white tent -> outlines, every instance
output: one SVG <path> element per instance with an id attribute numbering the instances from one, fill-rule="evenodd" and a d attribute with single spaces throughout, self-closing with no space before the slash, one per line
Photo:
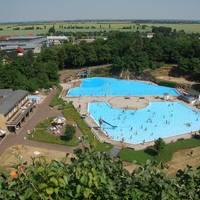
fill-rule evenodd
<path id="1" fill-rule="evenodd" d="M 66 120 L 64 117 L 60 116 L 59 116 L 55 118 L 54 119 L 52 123 L 55 124 L 64 124 Z"/>

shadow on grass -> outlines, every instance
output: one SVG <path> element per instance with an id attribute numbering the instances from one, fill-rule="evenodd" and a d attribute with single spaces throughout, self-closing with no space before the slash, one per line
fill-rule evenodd
<path id="1" fill-rule="evenodd" d="M 67 142 L 71 140 L 73 137 L 72 135 L 71 137 L 65 136 L 60 136 L 60 139 Z"/>
<path id="2" fill-rule="evenodd" d="M 144 150 L 145 153 L 151 156 L 157 156 L 158 155 L 158 151 L 152 146 L 148 147 Z"/>

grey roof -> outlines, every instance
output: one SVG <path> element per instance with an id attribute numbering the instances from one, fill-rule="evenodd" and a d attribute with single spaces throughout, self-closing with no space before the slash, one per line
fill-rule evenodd
<path id="1" fill-rule="evenodd" d="M 19 47 L 20 47 L 24 49 L 35 49 L 36 47 L 40 47 L 47 41 L 46 37 L 35 37 L 31 38 L 28 40 L 20 40 L 20 37 L 16 37 L 16 40 L 8 40 L 0 41 L 0 48 L 3 50 L 14 50 L 18 48 Z M 21 38 L 23 38 L 22 36 Z"/>
<path id="2" fill-rule="evenodd" d="M 28 40 L 35 39 L 44 38 L 41 36 L 12 36 L 7 39 L 14 40 Z"/>
<path id="3" fill-rule="evenodd" d="M 11 89 L 0 89 L 0 97 L 5 97 L 9 95 L 10 95 L 11 91 L 12 92 L 14 91 Z"/>
<path id="4" fill-rule="evenodd" d="M 7 115 L 22 99 L 28 95 L 28 92 L 23 90 L 15 90 L 17 91 L 7 90 L 7 91 L 3 89 L 4 90 L 0 89 L 0 96 L 2 96 L 2 100 L 0 102 L 0 114 L 5 115 Z"/>

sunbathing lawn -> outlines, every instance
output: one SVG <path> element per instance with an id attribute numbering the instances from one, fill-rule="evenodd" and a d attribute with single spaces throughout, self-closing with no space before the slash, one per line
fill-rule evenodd
<path id="1" fill-rule="evenodd" d="M 64 117 L 69 121 L 73 123 L 76 123 L 79 128 L 81 131 L 84 137 L 85 141 L 89 143 L 94 149 L 94 150 L 99 151 L 106 152 L 111 150 L 113 146 L 109 144 L 104 144 L 100 142 L 96 139 L 88 126 L 85 122 L 80 116 L 80 115 L 71 103 L 64 102 L 60 97 L 59 99 L 59 95 L 62 90 L 62 86 L 58 87 L 58 91 L 51 101 L 50 106 L 54 107 L 55 106 L 59 106 L 59 107 L 62 111 Z M 41 133 L 38 131 L 37 135 L 36 133 L 36 138 L 40 137 L 40 141 L 54 141 L 54 144 L 56 141 L 56 144 L 63 144 L 64 141 L 59 138 L 59 140 L 52 135 L 48 138 L 48 137 L 47 133 Z M 75 143 L 74 139 L 72 139 L 72 144 L 74 145 Z M 41 126 L 46 126 L 44 125 L 43 125 Z M 40 128 L 41 124 L 39 127 Z"/>
<path id="2" fill-rule="evenodd" d="M 28 134 L 28 139 L 32 140 L 41 141 L 41 142 L 57 144 L 69 146 L 77 146 L 79 142 L 75 135 L 74 135 L 72 139 L 68 141 L 66 141 L 62 139 L 58 136 L 54 135 L 53 134 L 48 132 L 48 130 L 47 130 L 50 125 L 50 123 L 52 120 L 52 118 L 50 118 L 42 122 L 36 126 L 35 130 L 29 135 Z"/>
<path id="3" fill-rule="evenodd" d="M 110 144 L 105 144 L 100 142 L 96 139 L 88 126 L 85 122 L 80 116 L 79 114 L 71 103 L 66 103 L 63 109 L 63 114 L 68 121 L 71 121 L 76 123 L 84 136 L 85 140 L 97 151 L 101 151 L 106 152 L 111 150 L 113 146 Z"/>
<path id="4" fill-rule="evenodd" d="M 59 99 L 59 96 L 62 90 L 62 86 L 59 85 L 57 89 L 57 91 L 55 95 L 50 102 L 49 106 L 54 107 L 54 106 L 63 105 L 63 101 L 60 97 Z"/>
<path id="5" fill-rule="evenodd" d="M 166 144 L 165 148 L 161 151 L 160 155 L 156 156 L 154 156 L 150 155 L 143 150 L 137 151 L 134 150 L 129 148 L 122 149 L 120 153 L 120 158 L 125 161 L 138 163 L 139 164 L 144 164 L 148 159 L 152 160 L 156 160 L 160 162 L 167 162 L 171 160 L 174 153 L 179 150 L 184 149 L 192 148 L 200 146 L 200 139 L 190 138 L 191 139 L 180 140 L 174 143 Z"/>

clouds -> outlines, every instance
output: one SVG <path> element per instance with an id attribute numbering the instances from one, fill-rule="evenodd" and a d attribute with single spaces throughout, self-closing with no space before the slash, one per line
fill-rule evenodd
<path id="1" fill-rule="evenodd" d="M 199 10 L 200 6 L 200 1 L 198 0 L 141 0 L 0 0 L 0 21 L 22 21 L 45 20 L 52 20 L 93 19 L 159 19 L 200 19 L 200 14 Z"/>

